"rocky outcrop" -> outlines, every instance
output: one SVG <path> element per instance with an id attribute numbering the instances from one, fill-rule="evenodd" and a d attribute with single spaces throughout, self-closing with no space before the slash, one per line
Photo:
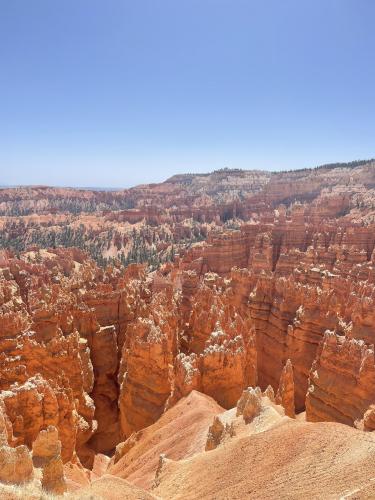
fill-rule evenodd
<path id="1" fill-rule="evenodd" d="M 217 274 L 210 272 L 205 274 L 200 282 L 190 289 L 188 303 L 182 296 L 183 314 L 182 331 L 180 349 L 186 351 L 179 354 L 175 361 L 172 400 L 177 399 L 192 389 L 196 389 L 209 395 L 218 401 L 222 406 L 229 408 L 234 406 L 244 388 L 250 385 L 255 385 L 257 380 L 257 353 L 254 327 L 251 321 L 246 302 L 248 287 L 246 283 L 247 275 L 236 270 L 231 273 L 229 280 L 225 281 Z"/>
<path id="2" fill-rule="evenodd" d="M 33 464 L 30 452 L 24 444 L 13 448 L 4 445 L 0 447 L 0 482 L 14 484 L 21 484 L 29 481 L 33 478 L 34 474 Z"/>
<path id="3" fill-rule="evenodd" d="M 295 397 L 294 384 L 293 369 L 292 364 L 288 358 L 281 374 L 279 386 L 276 396 L 275 400 L 276 404 L 280 404 L 284 407 L 286 415 L 292 418 L 296 417 L 295 416 Z"/>
<path id="4" fill-rule="evenodd" d="M 275 408 L 264 413 L 264 401 L 281 403 L 289 417 L 306 410 L 308 420 L 335 420 L 367 430 L 375 429 L 373 368 L 375 273 L 375 249 L 374 213 L 371 197 L 375 182 L 373 165 L 359 164 L 276 174 L 221 171 L 202 176 L 177 176 L 162 184 L 140 186 L 120 194 L 34 188 L 0 192 L 0 224 L 2 245 L 24 247 L 16 256 L 10 249 L 0 251 L 0 405 L 3 415 L 0 427 L 0 443 L 15 449 L 24 446 L 31 450 L 39 435 L 52 425 L 57 429 L 62 462 L 79 461 L 86 467 L 93 466 L 95 453 L 116 454 L 118 463 L 130 455 L 142 432 L 195 390 L 214 398 L 224 409 L 234 408 L 240 400 L 240 424 L 252 429 L 262 420 L 275 417 Z M 227 440 L 226 421 L 218 419 L 212 429 L 212 443 Z M 91 251 L 101 268 L 80 249 L 59 247 L 73 241 Z M 60 462 L 53 461 L 46 481 L 61 469 Z M 262 394 L 260 402 L 247 388 L 259 385 Z M 55 248 L 40 248 L 47 243 Z M 20 208 L 25 215 L 15 215 Z"/>
<path id="5" fill-rule="evenodd" d="M 232 231 L 234 232 L 213 235 L 208 239 L 207 244 L 204 248 L 202 266 L 204 271 L 209 271 L 217 273 L 221 275 L 229 273 L 233 267 L 244 268 L 247 266 L 248 256 L 248 249 L 246 244 L 247 240 L 245 234 L 238 231 Z"/>
<path id="6" fill-rule="evenodd" d="M 362 426 L 358 425 L 356 425 L 356 427 L 361 428 L 366 431 L 371 431 L 375 430 L 375 405 L 371 404 L 365 412 L 363 418 L 359 423 L 363 422 Z"/>
<path id="7" fill-rule="evenodd" d="M 61 335 L 53 338 L 50 342 L 39 342 L 36 334 L 30 333 L 17 337 L 13 348 L 8 349 L 8 354 L 0 364 L 2 372 L 2 387 L 7 390 L 1 395 L 8 415 L 12 422 L 19 441 L 30 446 L 41 429 L 50 424 L 58 427 L 63 445 L 63 457 L 66 462 L 71 458 L 75 450 L 79 451 L 95 430 L 93 402 L 85 390 L 90 390 L 92 371 L 91 363 L 85 351 L 85 346 L 76 334 L 65 337 Z M 88 364 L 83 368 L 84 361 Z M 89 375 L 89 380 L 84 378 Z"/>
<path id="8" fill-rule="evenodd" d="M 241 437 L 248 437 L 249 435 L 261 433 L 270 428 L 276 424 L 281 424 L 291 419 L 286 419 L 285 414 L 285 408 L 275 403 L 273 396 L 272 389 L 268 389 L 263 394 L 259 386 L 255 387 L 249 387 L 243 391 L 235 407 L 228 410 L 214 417 L 213 421 L 208 431 L 205 450 L 208 451 L 224 446 L 230 446 L 234 439 Z"/>
<path id="9" fill-rule="evenodd" d="M 351 339 L 331 331 L 326 332 L 323 343 L 316 359 L 312 366 L 310 376 L 310 383 L 306 400 L 306 416 L 309 421 L 335 421 L 353 425 L 364 419 L 364 427 L 372 429 L 372 415 L 371 406 L 374 402 L 375 388 L 375 370 L 373 346 L 368 346 L 361 340 Z"/>
<path id="10" fill-rule="evenodd" d="M 66 490 L 66 485 L 61 454 L 61 443 L 58 439 L 58 432 L 56 427 L 49 425 L 46 430 L 41 430 L 32 444 L 32 454 L 26 445 L 19 445 L 14 447 L 8 446 L 13 440 L 6 423 L 7 417 L 4 411 L 0 411 L 0 431 L 1 435 L 0 457 L 0 482 L 14 485 L 18 485 L 40 479 L 41 486 L 45 491 L 56 494 L 63 494 Z M 8 439 L 8 434 L 11 439 Z"/>
<path id="11" fill-rule="evenodd" d="M 41 481 L 43 489 L 54 494 L 61 494 L 65 492 L 67 488 L 64 475 L 63 464 L 61 456 L 61 444 L 58 438 L 58 432 L 56 428 L 52 426 L 48 426 L 46 430 L 42 430 L 37 437 L 32 446 L 32 453 L 33 463 L 36 468 L 40 468 L 42 471 Z"/>
<path id="12" fill-rule="evenodd" d="M 26 315 L 27 321 L 21 331 L 5 330 L 0 342 L 2 353 L 0 360 L 1 381 L 0 386 L 3 391 L 0 395 L 7 417 L 13 426 L 13 439 L 15 444 L 26 444 L 30 449 L 40 430 L 52 424 L 58 428 L 62 445 L 62 454 L 64 461 L 70 460 L 76 451 L 85 455 L 83 451 L 86 443 L 95 430 L 94 405 L 88 393 L 92 391 L 93 373 L 89 350 L 85 339 L 80 337 L 74 327 L 76 311 L 77 317 L 81 317 L 81 311 L 77 309 L 76 300 L 69 289 L 50 284 L 51 275 L 49 270 L 53 261 L 52 268 L 56 275 L 60 264 L 65 270 L 65 263 L 73 261 L 60 260 L 55 254 L 46 252 L 46 260 L 45 265 L 26 264 L 22 261 L 9 260 L 8 264 L 19 286 L 12 287 L 19 303 L 24 305 L 24 309 L 14 311 L 22 318 Z"/>
<path id="13" fill-rule="evenodd" d="M 241 397 L 237 404 L 236 416 L 242 415 L 245 423 L 249 423 L 260 413 L 261 409 L 261 398 L 262 394 L 259 387 L 254 388 L 250 387 L 242 393 Z"/>
<path id="14" fill-rule="evenodd" d="M 163 412 L 172 387 L 172 372 L 173 360 L 176 353 L 176 343 L 177 315 L 173 305 L 172 298 L 160 293 L 155 296 L 146 312 L 147 316 L 138 318 L 130 324 L 127 330 L 127 337 L 122 354 L 119 378 L 120 388 L 119 404 L 121 429 L 123 436 L 128 437 L 133 432 L 153 423 Z"/>
<path id="15" fill-rule="evenodd" d="M 233 339 L 221 341 L 218 337 L 226 335 L 220 330 L 216 330 L 213 334 L 211 342 L 201 355 L 201 387 L 203 392 L 211 396 L 225 408 L 230 408 L 234 406 L 240 395 L 243 388 L 252 383 L 257 382 L 254 376 L 252 381 L 247 376 L 247 351 L 241 336 L 237 336 Z"/>
<path id="16" fill-rule="evenodd" d="M 213 422 L 209 428 L 207 438 L 205 449 L 207 451 L 213 450 L 218 447 L 223 440 L 226 434 L 230 432 L 230 427 L 221 420 L 219 416 L 215 416 Z"/>
<path id="17" fill-rule="evenodd" d="M 183 353 L 179 353 L 174 360 L 174 372 L 172 380 L 172 384 L 171 395 L 166 404 L 166 409 L 172 406 L 180 399 L 188 395 L 192 391 L 201 389 L 201 364 L 200 366 L 201 357 L 194 353 L 187 355 Z"/>

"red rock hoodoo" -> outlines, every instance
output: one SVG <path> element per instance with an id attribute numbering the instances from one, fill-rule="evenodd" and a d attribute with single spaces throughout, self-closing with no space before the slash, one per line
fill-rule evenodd
<path id="1" fill-rule="evenodd" d="M 365 441 L 366 433 L 375 429 L 375 210 L 374 205 L 375 165 L 372 161 L 276 174 L 225 170 L 203 175 L 175 176 L 165 182 L 109 193 L 49 188 L 0 189 L 0 463 L 0 482 L 5 485 L 36 484 L 55 494 L 84 487 L 87 493 L 104 490 L 110 475 L 118 475 L 121 487 L 131 495 L 154 486 L 156 494 L 170 498 L 173 481 L 183 476 L 189 493 L 192 470 L 199 476 L 199 467 L 213 467 L 216 459 L 224 471 L 223 442 L 234 457 L 241 436 L 263 443 L 257 429 L 267 430 L 282 444 L 282 432 L 292 441 L 292 429 L 311 445 L 316 422 L 335 422 L 330 429 L 338 436 L 341 423 L 356 429 L 346 431 L 352 444 L 352 431 Z M 172 442 L 170 434 L 184 427 L 192 429 L 192 449 L 185 432 L 181 443 Z M 215 487 L 202 491 L 202 498 L 215 494 Z M 11 460 L 15 465 L 11 471 L 6 465 Z M 244 455 L 254 457 L 249 449 Z"/>

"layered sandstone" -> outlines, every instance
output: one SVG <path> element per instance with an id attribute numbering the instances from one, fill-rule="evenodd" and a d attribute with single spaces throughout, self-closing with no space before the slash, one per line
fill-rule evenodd
<path id="1" fill-rule="evenodd" d="M 173 298 L 163 293 L 159 293 L 152 300 L 145 317 L 139 317 L 127 328 L 127 337 L 123 348 L 119 375 L 120 391 L 119 401 L 121 430 L 124 437 L 128 437 L 131 433 L 151 424 L 163 413 L 167 400 L 171 392 L 173 359 L 176 352 L 176 338 L 177 320 L 176 311 L 173 306 Z"/>
<path id="2" fill-rule="evenodd" d="M 31 480 L 36 470 L 29 468 L 31 452 L 46 431 L 58 436 L 62 451 L 51 455 L 43 480 L 51 491 L 63 491 L 62 465 L 89 481 L 83 466 L 96 469 L 91 475 L 98 479 L 102 454 L 124 463 L 136 453 L 143 433 L 198 390 L 231 413 L 216 418 L 204 445 L 214 453 L 236 434 L 249 433 L 280 420 L 306 411 L 308 421 L 337 421 L 368 431 L 375 429 L 374 309 L 375 287 L 375 216 L 371 199 L 375 183 L 374 164 L 357 164 L 274 174 L 223 170 L 207 175 L 176 176 L 161 184 L 141 186 L 122 193 L 101 193 L 45 188 L 25 188 L 0 192 L 1 233 L 0 272 L 0 436 L 4 463 L 11 455 L 18 466 L 12 481 Z M 165 464 L 171 467 L 168 457 L 161 463 L 158 477 L 162 478 Z M 15 252 L 14 242 L 26 251 Z M 82 248 L 60 248 L 74 243 Z M 87 256 L 86 248 L 97 262 Z"/>
<path id="3" fill-rule="evenodd" d="M 351 339 L 327 330 L 319 353 L 311 369 L 309 389 L 306 400 L 306 416 L 309 421 L 336 421 L 351 425 L 358 423 L 364 418 L 364 427 L 369 430 L 373 430 L 371 406 L 374 400 L 375 388 L 375 375 L 374 352 L 373 346 L 368 346 L 361 340 Z"/>

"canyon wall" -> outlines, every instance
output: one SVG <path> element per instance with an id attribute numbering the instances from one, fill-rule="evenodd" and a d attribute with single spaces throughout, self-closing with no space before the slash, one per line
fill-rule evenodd
<path id="1" fill-rule="evenodd" d="M 117 445 L 158 420 L 165 412 L 194 389 L 209 396 L 225 409 L 234 408 L 246 388 L 259 386 L 262 391 L 274 392 L 290 417 L 305 410 L 309 421 L 337 421 L 369 431 L 375 428 L 374 296 L 375 278 L 375 228 L 370 197 L 374 173 L 368 165 L 303 174 L 247 175 L 219 173 L 209 178 L 176 177 L 161 185 L 138 187 L 128 193 L 136 207 L 96 214 L 89 224 L 116 224 L 116 229 L 127 227 L 122 237 L 137 239 L 138 235 L 129 227 L 139 224 L 151 246 L 170 250 L 175 234 L 180 244 L 167 263 L 159 261 L 142 246 L 146 262 L 124 266 L 119 258 L 101 267 L 81 249 L 29 246 L 25 251 L 0 250 L 0 422 L 6 445 L 26 457 L 48 429 L 60 443 L 59 459 L 62 464 L 77 461 L 90 468 L 97 453 L 112 455 Z M 63 215 L 75 224 L 89 215 Z M 102 203 L 118 203 L 118 197 L 103 196 Z M 15 203 L 14 193 L 7 193 L 6 208 Z M 79 193 L 77 200 L 91 200 L 95 195 Z M 7 231 L 14 227 L 8 219 Z M 18 196 L 28 198 L 22 189 Z"/>

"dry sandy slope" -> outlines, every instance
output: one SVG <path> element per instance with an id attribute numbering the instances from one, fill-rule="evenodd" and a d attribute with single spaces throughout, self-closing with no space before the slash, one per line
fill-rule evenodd
<path id="1" fill-rule="evenodd" d="M 286 422 L 262 433 L 247 437 L 235 438 L 216 449 L 179 462 L 167 461 L 160 476 L 160 484 L 152 493 L 165 499 L 241 499 L 245 498 L 258 499 L 319 499 L 348 498 L 361 498 L 360 494 L 350 496 L 350 493 L 371 483 L 370 479 L 375 477 L 374 461 L 375 457 L 375 435 L 362 432 L 341 424 L 333 423 L 310 423 L 291 421 Z"/>
<path id="2" fill-rule="evenodd" d="M 165 454 L 169 458 L 176 460 L 190 457 L 194 454 L 201 452 L 205 449 L 208 427 L 212 423 L 214 416 L 224 411 L 212 398 L 193 390 L 187 397 L 183 398 L 173 407 L 164 414 L 157 422 L 138 433 L 139 439 L 132 449 L 114 465 L 109 467 L 108 473 L 121 477 L 138 486 L 146 489 L 151 487 L 159 461 L 160 454 Z"/>
<path id="3" fill-rule="evenodd" d="M 108 475 L 105 475 L 98 479 L 92 482 L 90 486 L 80 490 L 73 494 L 68 495 L 68 500 L 79 500 L 89 498 L 93 500 L 151 500 L 156 498 L 153 494 L 146 492 L 122 479 Z"/>

